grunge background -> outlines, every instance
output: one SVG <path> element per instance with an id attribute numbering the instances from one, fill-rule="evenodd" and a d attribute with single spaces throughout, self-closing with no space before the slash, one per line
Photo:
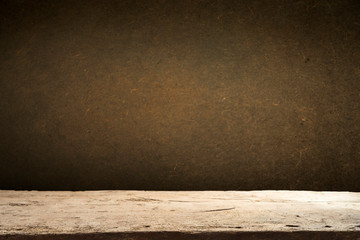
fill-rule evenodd
<path id="1" fill-rule="evenodd" d="M 263 189 L 330 190 L 360 191 L 360 4 L 357 0 L 253 1 L 124 1 L 64 0 L 58 1 L 0 0 L 0 189 L 79 190 L 104 189 L 183 190 L 259 190 Z"/>

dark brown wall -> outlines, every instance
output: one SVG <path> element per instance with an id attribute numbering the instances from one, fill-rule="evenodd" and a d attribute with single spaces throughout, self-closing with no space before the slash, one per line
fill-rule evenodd
<path id="1" fill-rule="evenodd" d="M 0 189 L 64 189 L 68 190 L 91 189 L 168 189 L 172 190 L 225 189 L 295 189 L 360 191 L 360 1 L 305 1 L 114 1 L 65 1 L 37 1 L 1 0 L 0 5 Z"/>

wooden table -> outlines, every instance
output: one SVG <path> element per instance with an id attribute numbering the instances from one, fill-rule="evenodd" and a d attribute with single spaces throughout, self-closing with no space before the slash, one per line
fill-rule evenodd
<path id="1" fill-rule="evenodd" d="M 360 239 L 360 193 L 348 192 L 275 191 L 85 191 L 81 192 L 59 191 L 16 191 L 0 190 L 0 239 L 158 239 L 289 239 Z"/>

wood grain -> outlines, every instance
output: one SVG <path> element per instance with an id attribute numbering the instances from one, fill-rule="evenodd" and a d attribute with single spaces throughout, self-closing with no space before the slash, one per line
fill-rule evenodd
<path id="1" fill-rule="evenodd" d="M 93 191 L 75 192 L 65 191 L 61 192 L 39 191 L 11 191 L 1 190 L 0 195 L 0 235 L 75 234 L 146 232 L 174 232 L 193 233 L 226 232 L 296 232 L 300 231 L 333 232 L 360 232 L 360 193 L 348 192 L 275 191 L 177 191 Z"/>

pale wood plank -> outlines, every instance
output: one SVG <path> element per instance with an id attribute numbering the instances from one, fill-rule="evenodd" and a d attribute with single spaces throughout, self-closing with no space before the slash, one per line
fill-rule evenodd
<path id="1" fill-rule="evenodd" d="M 0 235 L 13 234 L 54 234 L 136 232 L 225 232 L 229 231 L 242 232 L 257 232 L 278 231 L 282 232 L 297 231 L 360 231 L 360 193 L 346 192 L 277 191 L 195 191 L 191 192 L 181 191 L 98 191 L 70 192 L 62 191 L 56 192 L 44 191 L 11 191 L 1 190 L 0 195 Z"/>

